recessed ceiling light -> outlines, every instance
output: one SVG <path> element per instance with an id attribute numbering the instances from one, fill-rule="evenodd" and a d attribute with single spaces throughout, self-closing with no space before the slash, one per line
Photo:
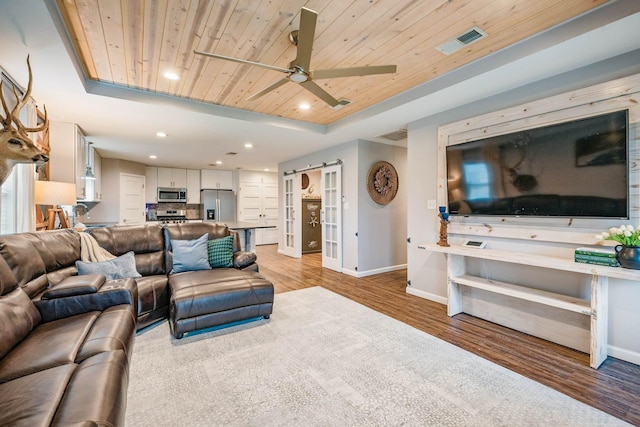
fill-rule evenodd
<path id="1" fill-rule="evenodd" d="M 222 161 L 216 161 L 217 166 L 218 165 L 221 165 L 222 163 Z"/>
<path id="2" fill-rule="evenodd" d="M 269 168 L 264 168 L 263 171 L 268 172 L 269 170 Z"/>
<path id="3" fill-rule="evenodd" d="M 157 159 L 157 155 L 149 155 L 149 158 L 153 159 Z"/>
<path id="4" fill-rule="evenodd" d="M 160 131 L 156 133 L 156 136 L 162 138 L 167 137 L 167 134 L 164 132 Z"/>
<path id="5" fill-rule="evenodd" d="M 180 78 L 181 77 L 177 74 L 173 72 L 165 72 L 164 75 L 164 77 L 170 80 L 179 80 Z"/>
<path id="6" fill-rule="evenodd" d="M 301 110 L 306 110 L 310 109 L 310 105 L 307 103 L 302 103 L 298 105 Z"/>
<path id="7" fill-rule="evenodd" d="M 252 148 L 253 146 L 253 144 L 251 143 L 245 143 L 244 146 L 246 148 Z"/>

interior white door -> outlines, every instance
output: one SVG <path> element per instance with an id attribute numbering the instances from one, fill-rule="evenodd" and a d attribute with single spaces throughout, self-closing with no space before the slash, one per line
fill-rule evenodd
<path id="1" fill-rule="evenodd" d="M 145 223 L 145 177 L 140 175 L 120 174 L 120 219 L 119 224 L 124 225 L 139 225 Z"/>
<path id="2" fill-rule="evenodd" d="M 276 178 L 276 182 L 263 182 L 262 207 L 262 221 L 264 225 L 275 226 L 277 227 L 279 220 L 278 184 Z M 261 240 L 262 244 L 275 244 L 278 240 L 278 235 L 277 228 L 265 228 L 267 229 L 255 230 L 257 231 L 261 231 Z"/>
<path id="3" fill-rule="evenodd" d="M 322 235 L 322 266 L 340 272 L 342 271 L 342 215 L 341 172 L 341 164 L 322 168 L 321 180 L 322 208 L 321 213 Z"/>
<path id="4" fill-rule="evenodd" d="M 283 175 L 284 204 L 282 253 L 288 256 L 298 258 L 302 257 L 301 248 L 301 230 L 299 208 L 301 205 L 301 174 Z"/>

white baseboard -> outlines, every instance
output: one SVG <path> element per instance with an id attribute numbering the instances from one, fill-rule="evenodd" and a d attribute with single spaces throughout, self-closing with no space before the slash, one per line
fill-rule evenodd
<path id="1" fill-rule="evenodd" d="M 414 287 L 406 287 L 406 293 L 412 295 L 419 297 L 439 303 L 447 306 L 447 298 L 436 294 L 434 294 L 413 288 Z"/>
<path id="2" fill-rule="evenodd" d="M 343 268 L 342 273 L 358 278 L 360 278 L 378 274 L 399 270 L 407 268 L 407 264 L 402 264 L 400 265 L 392 266 L 376 269 L 364 271 L 356 271 L 348 269 Z"/>
<path id="3" fill-rule="evenodd" d="M 615 346 L 609 345 L 608 348 L 608 355 L 615 358 L 629 362 L 635 364 L 640 365 L 640 353 L 620 348 Z"/>

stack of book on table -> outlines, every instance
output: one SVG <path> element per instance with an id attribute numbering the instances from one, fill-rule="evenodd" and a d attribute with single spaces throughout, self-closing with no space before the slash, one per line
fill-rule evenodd
<path id="1" fill-rule="evenodd" d="M 574 257 L 575 262 L 615 267 L 619 267 L 620 265 L 617 260 L 615 249 L 611 247 L 594 248 L 588 247 L 580 247 L 575 250 Z"/>

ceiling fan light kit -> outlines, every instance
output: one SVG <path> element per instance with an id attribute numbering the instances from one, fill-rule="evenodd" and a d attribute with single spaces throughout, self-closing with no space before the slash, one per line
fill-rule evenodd
<path id="1" fill-rule="evenodd" d="M 285 73 L 286 77 L 250 96 L 247 100 L 254 100 L 276 89 L 289 81 L 300 84 L 304 88 L 325 102 L 332 108 L 337 110 L 351 103 L 351 101 L 343 99 L 337 100 L 312 80 L 395 73 L 397 69 L 396 65 L 367 66 L 333 69 L 310 70 L 310 63 L 318 14 L 314 11 L 303 7 L 300 16 L 300 28 L 291 32 L 288 37 L 290 42 L 297 47 L 296 59 L 289 64 L 289 68 L 285 68 L 248 60 L 195 50 L 195 54 L 261 67 Z"/>

